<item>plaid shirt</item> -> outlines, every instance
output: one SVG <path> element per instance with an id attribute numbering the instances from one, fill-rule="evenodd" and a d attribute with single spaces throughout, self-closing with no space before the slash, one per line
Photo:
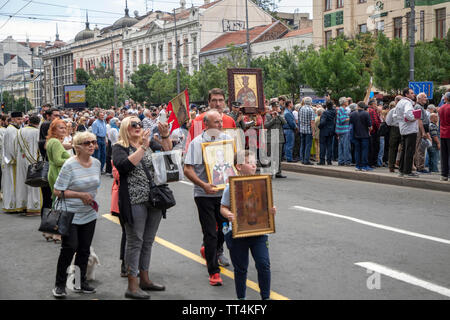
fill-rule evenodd
<path id="1" fill-rule="evenodd" d="M 298 124 L 300 133 L 307 134 L 312 134 L 311 121 L 315 121 L 315 113 L 312 108 L 308 105 L 305 105 L 299 110 L 298 115 Z"/>
<path id="2" fill-rule="evenodd" d="M 381 120 L 377 113 L 377 112 L 374 108 L 370 107 L 369 106 L 368 110 L 372 125 L 372 128 L 370 132 L 371 135 L 375 134 L 378 130 L 380 126 L 381 122 Z"/>

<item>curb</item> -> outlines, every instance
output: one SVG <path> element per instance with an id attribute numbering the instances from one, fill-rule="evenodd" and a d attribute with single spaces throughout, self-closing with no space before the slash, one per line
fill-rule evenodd
<path id="1" fill-rule="evenodd" d="M 405 187 L 410 187 L 438 191 L 450 192 L 450 182 L 434 181 L 415 178 L 404 178 L 371 172 L 365 172 L 353 171 L 355 172 L 344 171 L 330 167 L 326 168 L 323 166 L 320 167 L 316 166 L 306 166 L 301 164 L 283 163 L 281 164 L 282 170 L 293 172 L 331 177 L 351 180 L 394 185 Z"/>

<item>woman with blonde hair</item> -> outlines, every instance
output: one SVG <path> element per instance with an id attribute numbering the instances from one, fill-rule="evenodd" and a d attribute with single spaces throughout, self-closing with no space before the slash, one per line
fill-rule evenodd
<path id="1" fill-rule="evenodd" d="M 151 297 L 144 291 L 152 290 L 163 291 L 165 287 L 150 281 L 148 273 L 153 242 L 163 214 L 161 210 L 153 207 L 149 204 L 150 184 L 147 174 L 151 177 L 155 174 L 151 158 L 153 152 L 159 150 L 167 151 L 172 149 L 172 143 L 170 139 L 168 124 L 159 122 L 158 127 L 161 139 L 161 145 L 154 140 L 150 140 L 150 129 L 143 130 L 143 125 L 140 119 L 134 115 L 124 119 L 119 130 L 119 140 L 113 147 L 112 153 L 113 163 L 120 175 L 119 190 L 119 211 L 125 227 L 127 241 L 125 255 L 125 263 L 127 267 L 128 279 L 128 288 L 124 296 L 133 299 L 147 299 Z"/>
<path id="2" fill-rule="evenodd" d="M 54 298 L 64 298 L 66 294 L 67 269 L 71 263 L 74 255 L 76 252 L 75 265 L 80 269 L 80 285 L 73 290 L 79 293 L 95 293 L 95 289 L 88 284 L 86 274 L 88 261 L 90 254 L 90 248 L 94 234 L 97 217 L 98 206 L 95 201 L 95 197 L 100 184 L 100 162 L 92 156 L 97 145 L 97 140 L 95 135 L 87 131 L 77 133 L 73 138 L 73 142 L 76 153 L 76 155 L 67 160 L 62 167 L 55 183 L 53 192 L 56 197 L 64 196 L 65 202 L 64 209 L 74 214 L 70 230 L 68 235 L 62 237 L 61 249 L 58 261 L 55 285 L 53 292 Z"/>
<path id="3" fill-rule="evenodd" d="M 86 124 L 86 119 L 87 121 L 86 117 L 82 116 L 78 121 L 77 132 L 83 132 L 88 130 Z"/>

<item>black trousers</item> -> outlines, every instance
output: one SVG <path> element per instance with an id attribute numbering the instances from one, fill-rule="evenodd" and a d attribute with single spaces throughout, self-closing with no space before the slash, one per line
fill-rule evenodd
<path id="1" fill-rule="evenodd" d="M 369 143 L 369 151 L 368 162 L 369 166 L 376 166 L 377 164 L 378 157 L 380 146 L 380 138 L 377 133 L 375 133 L 370 136 Z"/>
<path id="2" fill-rule="evenodd" d="M 122 231 L 121 243 L 120 250 L 120 260 L 124 261 L 125 259 L 126 238 L 125 224 L 122 217 L 123 216 L 118 213 L 112 213 L 112 215 L 118 217 Z"/>
<path id="3" fill-rule="evenodd" d="M 79 267 L 81 279 L 81 283 L 86 282 L 86 275 L 88 260 L 90 253 L 90 248 L 95 230 L 96 220 L 83 225 L 78 225 L 72 224 L 69 235 L 62 237 L 61 249 L 57 266 L 56 281 L 55 283 L 56 287 L 61 287 L 65 288 L 67 277 L 67 269 L 71 263 L 74 255 L 76 252 L 75 265 Z"/>
<path id="4" fill-rule="evenodd" d="M 334 136 L 320 136 L 320 162 L 321 164 L 325 164 L 325 157 L 327 162 L 327 163 L 331 165 L 332 163 L 332 156 L 333 140 Z"/>
<path id="5" fill-rule="evenodd" d="M 105 172 L 111 174 L 112 174 L 112 162 L 111 164 L 112 156 L 112 149 L 111 142 L 112 141 L 108 140 L 108 143 L 106 147 L 106 165 Z"/>
<path id="6" fill-rule="evenodd" d="M 449 177 L 450 173 L 450 138 L 441 138 L 441 148 L 440 152 L 441 156 L 441 176 L 445 177 Z"/>
<path id="7" fill-rule="evenodd" d="M 194 197 L 198 209 L 199 219 L 203 234 L 203 242 L 205 249 L 205 256 L 207 264 L 208 272 L 210 275 L 221 272 L 219 267 L 217 253 L 223 250 L 224 236 L 222 230 L 222 224 L 227 221 L 220 213 L 220 209 L 221 197 Z"/>
<path id="8" fill-rule="evenodd" d="M 412 168 L 413 160 L 416 148 L 417 133 L 411 133 L 413 134 L 406 135 L 402 135 L 401 137 L 402 149 L 401 153 L 400 158 L 399 172 L 405 174 L 409 174 L 412 172 Z"/>
<path id="9" fill-rule="evenodd" d="M 390 127 L 389 142 L 388 162 L 388 166 L 391 170 L 395 168 L 396 159 L 398 151 L 398 148 L 401 142 L 402 137 L 400 134 L 399 127 L 393 126 Z"/>

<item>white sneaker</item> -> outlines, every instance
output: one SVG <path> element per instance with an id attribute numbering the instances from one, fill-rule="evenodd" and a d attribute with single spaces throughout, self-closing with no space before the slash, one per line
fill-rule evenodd
<path id="1" fill-rule="evenodd" d="M 440 179 L 440 181 L 448 181 L 448 177 L 441 176 Z"/>

